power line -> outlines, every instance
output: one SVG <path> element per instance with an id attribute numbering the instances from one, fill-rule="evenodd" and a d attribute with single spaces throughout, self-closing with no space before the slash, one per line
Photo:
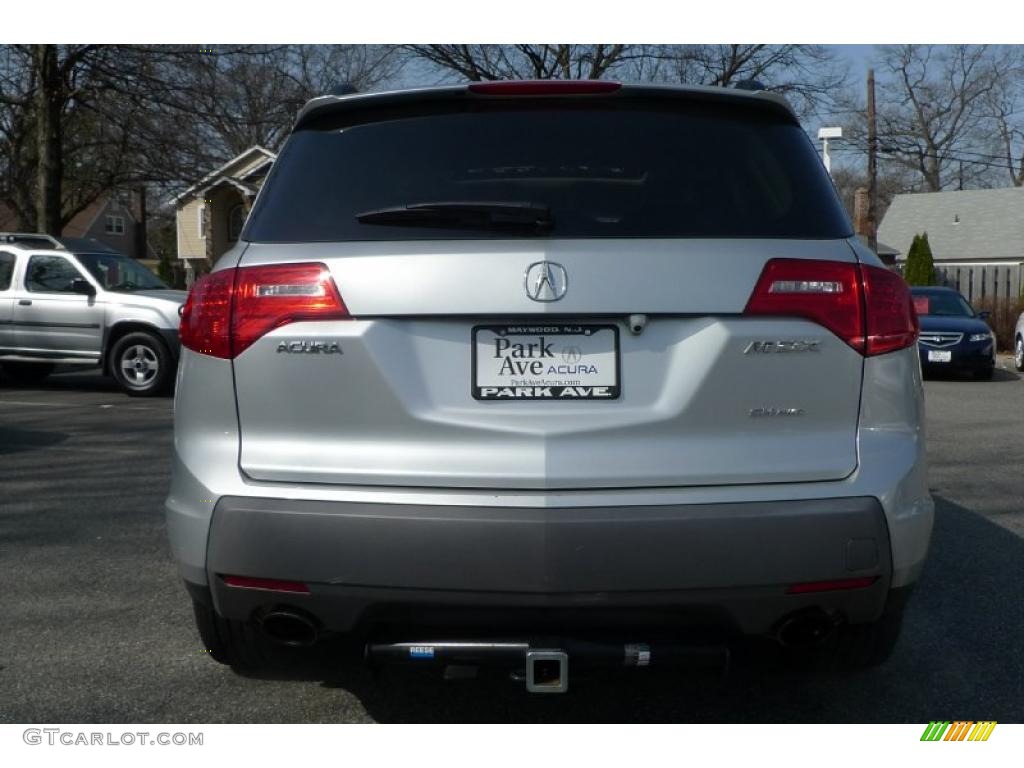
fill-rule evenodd
<path id="1" fill-rule="evenodd" d="M 931 152 L 924 152 L 902 151 L 889 145 L 881 144 L 878 149 L 879 153 L 890 157 L 901 155 L 912 157 L 932 158 L 944 162 L 959 162 L 969 165 L 1012 172 L 1016 170 L 1018 161 L 1013 159 L 980 153 L 975 153 L 965 150 L 943 154 Z M 837 153 L 855 153 L 859 155 L 867 154 L 868 148 L 864 146 L 859 146 L 851 142 L 830 146 L 830 151 Z M 973 159 L 964 155 L 973 154 L 979 157 L 990 158 L 987 160 Z"/>

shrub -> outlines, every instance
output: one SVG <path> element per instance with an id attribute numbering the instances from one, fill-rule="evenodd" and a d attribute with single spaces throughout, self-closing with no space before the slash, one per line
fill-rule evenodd
<path id="1" fill-rule="evenodd" d="M 1014 300 L 985 298 L 974 302 L 973 306 L 978 311 L 989 311 L 992 315 L 986 320 L 995 333 L 998 350 L 1008 352 L 1012 351 L 1014 342 L 1014 332 L 1017 320 L 1020 315 L 1024 310 L 1024 300 L 1020 299 Z"/>
<path id="2" fill-rule="evenodd" d="M 915 235 L 907 256 L 904 277 L 908 284 L 922 286 L 935 285 L 935 274 L 933 258 L 928 240 L 927 233 L 921 235 Z"/>

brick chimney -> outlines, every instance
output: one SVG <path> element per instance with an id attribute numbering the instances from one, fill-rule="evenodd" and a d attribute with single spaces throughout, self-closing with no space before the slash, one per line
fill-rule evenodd
<path id="1" fill-rule="evenodd" d="M 868 213 L 869 203 L 868 190 L 863 187 L 855 189 L 854 200 L 853 224 L 855 233 L 867 237 L 869 236 L 869 230 Z"/>

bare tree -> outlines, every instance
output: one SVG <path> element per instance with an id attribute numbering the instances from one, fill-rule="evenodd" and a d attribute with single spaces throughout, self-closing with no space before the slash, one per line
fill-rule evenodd
<path id="1" fill-rule="evenodd" d="M 746 80 L 759 80 L 768 89 L 785 94 L 803 115 L 826 109 L 846 81 L 846 68 L 827 47 L 810 45 L 635 45 L 611 44 L 581 45 L 558 44 L 521 45 L 412 45 L 403 47 L 407 54 L 443 73 L 471 81 L 513 79 L 595 79 L 610 77 L 646 82 L 673 82 L 730 87 Z"/>
<path id="2" fill-rule="evenodd" d="M 365 90 L 394 77 L 402 63 L 391 48 L 379 46 L 173 46 L 35 45 L 0 48 L 0 198 L 17 214 L 23 227 L 57 234 L 71 218 L 108 191 L 124 185 L 153 184 L 166 188 L 181 187 L 254 143 L 276 150 L 303 102 L 345 81 Z"/>
<path id="3" fill-rule="evenodd" d="M 662 46 L 646 51 L 645 60 L 636 72 L 642 79 L 669 80 L 683 83 L 725 87 L 734 86 L 744 81 L 756 81 L 769 90 L 783 94 L 790 100 L 798 114 L 804 117 L 829 110 L 848 82 L 848 68 L 831 49 L 820 45 L 721 44 L 707 45 Z"/>
<path id="4" fill-rule="evenodd" d="M 23 227 L 58 235 L 67 222 L 105 192 L 133 179 L 134 159 L 141 150 L 135 134 L 132 111 L 112 102 L 111 91 L 102 76 L 103 67 L 119 57 L 113 45 L 38 45 L 4 46 L 0 76 L 0 121 L 5 135 L 0 160 L 4 173 L 0 196 L 16 213 Z M 134 63 L 121 61 L 118 66 L 130 70 Z"/>
<path id="5" fill-rule="evenodd" d="M 975 181 L 989 170 L 984 162 L 971 162 L 989 156 L 991 144 L 985 130 L 992 94 L 1007 70 L 1006 52 L 984 45 L 935 46 L 931 45 L 884 46 L 882 70 L 885 76 L 880 83 L 878 120 L 882 151 L 898 163 L 917 172 L 928 191 L 939 191 L 953 183 L 964 184 L 960 163 L 966 160 L 968 182 Z"/>
<path id="6" fill-rule="evenodd" d="M 999 75 L 987 100 L 987 111 L 998 146 L 999 161 L 1004 164 L 1012 184 L 1017 187 L 1024 186 L 1024 58 L 1018 49 L 1012 49 L 1004 60 L 1005 66 L 999 71 Z"/>
<path id="7" fill-rule="evenodd" d="M 35 227 L 35 208 L 33 191 L 35 180 L 35 148 L 34 123 L 31 119 L 31 101 L 29 96 L 34 86 L 31 80 L 32 69 L 23 65 L 30 54 L 26 46 L 9 46 L 0 49 L 0 199 L 17 217 L 23 226 Z"/>
<path id="8" fill-rule="evenodd" d="M 567 44 L 463 45 L 410 45 L 404 47 L 406 52 L 443 72 L 452 73 L 471 81 L 519 79 L 598 79 L 615 70 L 636 57 L 644 55 L 641 47 L 613 44 L 577 45 Z"/>

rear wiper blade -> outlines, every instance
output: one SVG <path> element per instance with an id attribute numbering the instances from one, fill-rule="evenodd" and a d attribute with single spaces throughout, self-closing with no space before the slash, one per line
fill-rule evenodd
<path id="1" fill-rule="evenodd" d="M 523 202 L 440 201 L 419 203 L 384 208 L 357 213 L 355 217 L 360 223 L 369 224 L 454 228 L 480 228 L 484 229 L 509 228 L 549 229 L 554 225 L 550 209 L 546 205 Z"/>

